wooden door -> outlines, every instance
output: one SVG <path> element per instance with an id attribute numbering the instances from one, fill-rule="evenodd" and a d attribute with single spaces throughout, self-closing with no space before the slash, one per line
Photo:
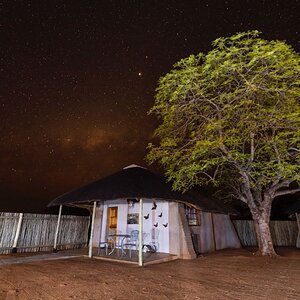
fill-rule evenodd
<path id="1" fill-rule="evenodd" d="M 118 207 L 109 207 L 108 210 L 108 233 L 111 234 L 116 234 L 117 232 L 117 223 L 118 211 Z"/>

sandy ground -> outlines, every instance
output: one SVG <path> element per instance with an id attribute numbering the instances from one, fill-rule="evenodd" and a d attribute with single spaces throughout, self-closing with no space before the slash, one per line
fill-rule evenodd
<path id="1" fill-rule="evenodd" d="M 76 258 L 65 260 L 47 261 L 4 266 L 0 266 L 0 299 L 116 299 L 300 299 L 300 250 L 287 248 L 278 250 L 284 256 L 274 259 L 257 257 L 253 255 L 251 251 L 245 249 L 220 251 L 192 260 L 178 260 L 156 265 L 152 265 L 142 268 L 132 265 L 85 258 Z"/>

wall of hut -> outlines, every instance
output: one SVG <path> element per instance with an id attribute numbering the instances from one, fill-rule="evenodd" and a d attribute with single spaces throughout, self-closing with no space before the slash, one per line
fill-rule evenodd
<path id="1" fill-rule="evenodd" d="M 218 213 L 213 213 L 209 212 L 199 211 L 198 214 L 200 222 L 199 226 L 190 226 L 191 231 L 193 235 L 194 245 L 196 253 L 205 253 L 217 250 L 228 248 L 240 248 L 241 244 L 239 238 L 233 225 L 230 219 L 229 215 Z"/>
<path id="2" fill-rule="evenodd" d="M 188 259 L 196 257 L 193 247 L 190 231 L 184 211 L 182 217 L 179 211 L 179 206 L 177 202 L 149 199 L 143 199 L 143 244 L 147 245 L 154 246 L 157 252 L 168 253 L 176 255 L 184 259 Z M 129 234 L 134 230 L 139 230 L 139 203 L 137 202 L 132 205 L 128 205 L 127 201 L 121 200 L 116 200 L 112 201 L 105 201 L 97 207 L 96 211 L 94 233 L 93 246 L 96 247 L 99 245 L 99 240 L 104 243 L 108 234 Z M 109 208 L 117 208 L 117 218 L 116 227 L 113 231 L 109 227 Z"/>
<path id="3" fill-rule="evenodd" d="M 138 222 L 139 216 L 139 203 L 135 203 L 133 206 L 129 206 L 127 202 L 123 200 L 115 200 L 113 201 L 105 201 L 102 207 L 97 207 L 96 212 L 96 216 L 94 232 L 93 246 L 97 247 L 100 239 L 103 243 L 106 239 L 108 234 L 116 233 L 117 234 L 130 234 L 132 230 L 138 230 L 139 226 Z M 158 252 L 162 252 L 169 253 L 169 202 L 156 200 L 144 199 L 143 210 L 143 243 L 151 245 L 155 244 Z M 116 232 L 109 232 L 108 225 L 108 214 L 109 208 L 113 208 L 117 208 L 117 223 Z M 153 209 L 154 203 L 155 201 L 155 209 Z"/>
<path id="4" fill-rule="evenodd" d="M 53 247 L 54 239 L 58 216 L 57 215 L 41 214 L 24 214 L 22 219 L 18 241 L 16 247 L 18 252 L 34 252 L 51 250 Z M 87 245 L 89 223 L 90 221 L 88 216 L 82 216 L 62 215 L 60 225 L 58 237 L 58 249 L 71 249 L 83 247 Z M 0 254 L 11 253 L 17 230 L 19 219 L 19 213 L 6 213 L 0 212 Z"/>
<path id="5" fill-rule="evenodd" d="M 298 230 L 297 221 L 270 221 L 270 228 L 274 246 L 291 246 L 295 247 L 297 242 Z M 241 242 L 242 246 L 257 246 L 257 241 L 255 233 L 254 224 L 252 220 L 232 220 L 235 227 Z"/>

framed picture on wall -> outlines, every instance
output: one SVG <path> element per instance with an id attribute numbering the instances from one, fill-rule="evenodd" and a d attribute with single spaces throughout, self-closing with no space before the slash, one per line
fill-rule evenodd
<path id="1" fill-rule="evenodd" d="M 127 216 L 127 224 L 139 224 L 139 214 L 137 213 L 129 213 Z"/>

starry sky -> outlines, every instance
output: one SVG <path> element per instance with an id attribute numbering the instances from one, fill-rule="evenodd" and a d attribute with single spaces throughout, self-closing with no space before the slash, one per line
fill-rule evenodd
<path id="1" fill-rule="evenodd" d="M 19 1 L 0 1 L 0 211 L 42 212 L 49 201 L 61 194 L 119 170 L 132 163 L 145 165 L 146 146 L 157 123 L 154 117 L 146 114 L 154 100 L 154 93 L 158 79 L 169 71 L 174 63 L 190 54 L 209 51 L 213 40 L 221 36 L 228 36 L 237 32 L 255 29 L 262 31 L 264 38 L 285 40 L 298 51 L 300 50 L 299 21 L 300 1 L 294 0 L 259 0 L 163 1 L 142 0 L 96 1 Z"/>

